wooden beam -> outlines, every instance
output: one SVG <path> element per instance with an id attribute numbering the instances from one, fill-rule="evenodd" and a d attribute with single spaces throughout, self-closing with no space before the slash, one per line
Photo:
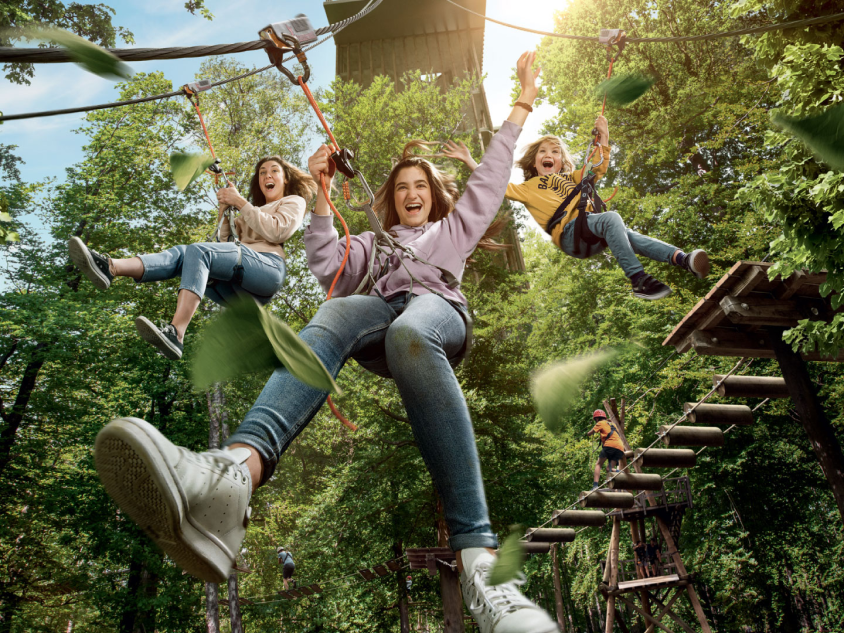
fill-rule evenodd
<path id="1" fill-rule="evenodd" d="M 808 275 L 806 271 L 802 270 L 797 270 L 789 278 L 783 281 L 782 286 L 778 294 L 778 299 L 788 299 L 795 295 L 804 285 L 808 283 Z"/>
<path id="2" fill-rule="evenodd" d="M 565 510 L 563 511 L 557 511 L 552 518 L 553 525 L 558 526 L 566 525 L 571 526 L 584 526 L 603 527 L 607 519 L 606 514 L 600 511 L 576 510 Z"/>
<path id="3" fill-rule="evenodd" d="M 638 474 L 623 472 L 614 477 L 610 483 L 611 489 L 632 490 L 661 490 L 663 486 L 662 477 L 658 474 Z"/>
<path id="4" fill-rule="evenodd" d="M 669 426 L 661 426 L 659 432 L 662 436 L 663 442 L 669 446 L 693 446 L 697 447 L 708 446 L 719 447 L 724 446 L 724 435 L 722 429 L 715 427 L 685 426 L 675 426 L 669 430 Z"/>
<path id="5" fill-rule="evenodd" d="M 705 403 L 701 404 L 687 402 L 684 406 L 684 411 L 687 415 L 688 421 L 693 424 L 724 425 L 741 425 L 745 426 L 753 424 L 753 413 L 748 405 L 736 405 L 714 404 Z"/>
<path id="6" fill-rule="evenodd" d="M 673 630 L 662 624 L 653 616 L 645 612 L 637 606 L 631 601 L 620 595 L 616 598 L 621 602 L 627 605 L 634 611 L 643 617 L 647 623 L 650 623 L 669 633 L 674 633 Z"/>
<path id="7" fill-rule="evenodd" d="M 763 332 L 751 334 L 723 328 L 704 332 L 697 330 L 693 331 L 689 338 L 691 346 L 699 355 L 712 356 L 734 356 L 760 358 L 772 358 L 773 354 L 768 336 Z"/>
<path id="8" fill-rule="evenodd" d="M 561 546 L 554 544 L 551 549 L 553 581 L 555 597 L 555 608 L 558 627 L 565 632 L 565 613 L 562 595 L 559 561 L 559 551 Z"/>
<path id="9" fill-rule="evenodd" d="M 555 528 L 530 528 L 525 536 L 528 542 L 557 543 L 574 541 L 576 535 L 575 530 L 571 529 Z"/>
<path id="10" fill-rule="evenodd" d="M 578 500 L 582 508 L 632 508 L 635 501 L 634 495 L 627 492 L 618 492 L 602 490 L 582 491 Z"/>
<path id="11" fill-rule="evenodd" d="M 751 293 L 759 283 L 767 279 L 767 270 L 761 266 L 754 265 L 744 272 L 740 281 L 733 288 L 730 294 L 737 297 L 742 297 Z"/>
<path id="12" fill-rule="evenodd" d="M 724 380 L 724 375 L 714 374 L 713 379 L 713 386 L 720 384 L 717 391 L 722 397 L 751 398 L 786 398 L 790 397 L 788 389 L 784 379 L 780 377 L 743 376 L 729 376 Z"/>
<path id="13" fill-rule="evenodd" d="M 687 633 L 696 633 L 683 619 L 678 616 L 671 610 L 670 606 L 663 603 L 655 596 L 651 597 L 657 606 L 661 608 L 661 612 L 657 617 L 661 618 L 667 615 L 679 626 Z M 673 604 L 673 600 L 668 604 Z M 678 590 L 682 592 L 682 589 Z"/>
<path id="14" fill-rule="evenodd" d="M 522 545 L 525 552 L 529 554 L 533 554 L 546 553 L 550 552 L 551 546 L 552 544 L 549 542 L 523 542 Z"/>
<path id="15" fill-rule="evenodd" d="M 830 321 L 832 316 L 823 300 L 802 298 L 799 302 L 781 299 L 773 299 L 765 297 L 744 297 L 740 298 L 728 296 L 721 299 L 720 305 L 726 316 L 731 322 L 739 325 L 793 327 L 797 325 L 800 320 L 807 319 L 815 321 Z"/>
<path id="16" fill-rule="evenodd" d="M 694 451 L 690 449 L 651 449 L 637 448 L 635 461 L 644 467 L 653 468 L 687 468 L 696 466 L 696 455 Z"/>
<path id="17" fill-rule="evenodd" d="M 844 521 L 844 454 L 831 424 L 825 413 L 810 376 L 805 362 L 792 350 L 791 346 L 783 341 L 781 331 L 773 331 L 772 336 L 778 362 L 797 412 L 824 474 L 830 486 L 840 514 Z"/>

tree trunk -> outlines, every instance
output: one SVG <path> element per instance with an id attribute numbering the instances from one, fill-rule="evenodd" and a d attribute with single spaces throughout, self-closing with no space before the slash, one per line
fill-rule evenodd
<path id="1" fill-rule="evenodd" d="M 400 633 L 410 633 L 409 609 L 407 588 L 402 568 L 395 571 L 395 576 L 397 584 L 398 594 L 398 607 L 400 618 Z M 393 547 L 394 553 L 394 557 L 398 558 L 402 556 L 403 546 L 401 541 L 396 541 Z"/>
<path id="2" fill-rule="evenodd" d="M 232 571 L 227 580 L 228 586 L 228 599 L 231 627 L 231 633 L 243 633 L 241 614 L 239 607 L 238 582 L 237 572 Z"/>
<path id="3" fill-rule="evenodd" d="M 815 387 L 810 378 L 805 361 L 782 340 L 782 329 L 773 328 L 770 337 L 775 354 L 793 402 L 803 425 L 805 431 L 816 454 L 822 470 L 828 481 L 843 522 L 844 520 L 844 455 L 833 428 L 825 414 L 818 398 Z"/>
<path id="4" fill-rule="evenodd" d="M 555 543 L 551 545 L 553 579 L 555 598 L 555 607 L 558 627 L 560 627 L 561 633 L 566 633 L 564 608 L 563 603 L 558 554 L 558 551 L 561 546 Z"/>
<path id="5" fill-rule="evenodd" d="M 218 592 L 218 585 L 215 583 L 210 583 L 206 582 L 205 586 L 206 600 L 206 623 L 207 633 L 220 633 L 219 613 Z"/>
<path id="6" fill-rule="evenodd" d="M 19 607 L 20 599 L 18 595 L 12 592 L 2 591 L 0 594 L 0 633 L 10 633 L 12 630 L 12 626 L 14 618 L 17 613 Z"/>
<path id="7" fill-rule="evenodd" d="M 35 388 L 38 375 L 46 359 L 46 352 L 52 345 L 48 343 L 37 343 L 23 374 L 22 380 L 13 406 L 9 413 L 1 412 L 2 418 L 6 426 L 0 434 L 0 475 L 1 477 L 11 459 L 12 449 L 16 441 L 17 433 L 22 422 L 28 403 Z"/>

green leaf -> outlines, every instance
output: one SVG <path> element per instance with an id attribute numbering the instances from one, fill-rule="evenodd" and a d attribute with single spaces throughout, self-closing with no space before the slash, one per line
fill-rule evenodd
<path id="1" fill-rule="evenodd" d="M 596 87 L 595 92 L 600 97 L 606 95 L 607 101 L 613 105 L 622 106 L 630 104 L 640 98 L 653 84 L 654 80 L 650 78 L 637 75 L 628 75 L 624 76 L 617 76 L 604 81 Z"/>
<path id="2" fill-rule="evenodd" d="M 511 581 L 518 576 L 525 558 L 525 551 L 521 539 L 524 529 L 521 525 L 511 526 L 511 532 L 500 548 L 495 562 L 490 570 L 487 581 L 491 585 L 499 585 Z"/>
<path id="3" fill-rule="evenodd" d="M 233 302 L 219 317 L 206 327 L 202 342 L 196 355 L 191 370 L 193 384 L 197 390 L 205 390 L 215 383 L 225 381 L 241 374 L 273 370 L 283 366 L 297 379 L 319 390 L 341 394 L 340 390 L 327 370 L 308 345 L 302 341 L 294 331 L 255 303 L 252 299 L 247 298 Z"/>
<path id="4" fill-rule="evenodd" d="M 9 232 L 7 233 L 6 233 L 4 238 L 6 243 L 11 242 L 19 242 L 20 240 L 19 234 L 16 232 Z"/>
<path id="5" fill-rule="evenodd" d="M 563 416 L 579 394 L 581 385 L 592 372 L 612 358 L 616 353 L 612 351 L 605 351 L 567 361 L 557 362 L 535 373 L 531 385 L 531 390 L 537 411 L 550 431 L 558 433 L 561 429 Z"/>
<path id="6" fill-rule="evenodd" d="M 108 51 L 79 36 L 64 30 L 53 28 L 47 28 L 38 30 L 38 36 L 51 39 L 67 50 L 73 60 L 89 72 L 108 79 L 129 79 L 133 74 L 129 66 Z"/>
<path id="7" fill-rule="evenodd" d="M 209 166 L 214 163 L 215 159 L 210 153 L 205 153 L 199 154 L 193 153 L 173 152 L 170 157 L 171 173 L 179 191 L 183 191 L 201 175 L 202 175 Z"/>
<path id="8" fill-rule="evenodd" d="M 819 156 L 821 160 L 835 169 L 844 171 L 844 102 L 829 108 L 820 115 L 810 117 L 794 118 L 777 113 L 772 116 L 772 121 L 777 125 L 799 139 L 808 147 Z"/>
<path id="9" fill-rule="evenodd" d="M 11 215 L 9 213 L 5 212 L 0 212 L 0 222 L 11 222 L 13 219 Z"/>

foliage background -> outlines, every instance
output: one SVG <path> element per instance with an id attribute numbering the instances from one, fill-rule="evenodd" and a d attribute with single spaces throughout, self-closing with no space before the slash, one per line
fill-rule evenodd
<path id="1" fill-rule="evenodd" d="M 623 275 L 609 255 L 583 262 L 566 257 L 515 218 L 524 238 L 525 273 L 507 273 L 493 256 L 478 253 L 465 287 L 476 321 L 476 344 L 458 373 L 473 416 L 493 526 L 503 537 L 511 524 L 538 525 L 588 487 L 596 450 L 583 436 L 592 409 L 611 396 L 637 402 L 626 418 L 630 442 L 649 444 L 659 426 L 676 420 L 684 402 L 697 400 L 732 361 L 670 354 L 660 341 L 735 260 L 770 258 L 784 275 L 796 268 L 829 269 L 830 291 L 841 292 L 842 178 L 769 123 L 772 109 L 794 116 L 819 111 L 841 99 L 842 24 L 735 39 L 628 47 L 615 71 L 649 74 L 657 83 L 640 101 L 608 111 L 615 153 L 605 187 L 621 187 L 613 206 L 632 228 L 687 249 L 702 247 L 713 255 L 714 272 L 702 282 L 660 263 L 646 268 L 676 290 L 669 298 L 652 304 L 631 298 Z M 107 293 L 98 293 L 70 267 L 64 244 L 71 234 L 116 257 L 202 240 L 213 222 L 212 184 L 206 179 L 178 195 L 169 179 L 168 154 L 204 145 L 196 119 L 183 102 L 166 101 L 92 113 L 78 132 L 86 140 L 84 160 L 68 168 L 65 184 L 20 182 L 13 147 L 0 146 L 0 202 L 21 242 L 5 245 L 0 314 L 0 631 L 104 631 L 198 631 L 204 627 L 203 584 L 181 573 L 120 515 L 97 481 L 90 449 L 97 431 L 113 416 L 132 415 L 148 419 L 178 443 L 196 450 L 208 445 L 208 398 L 191 390 L 186 372 L 204 323 L 217 309 L 206 304 L 188 334 L 185 363 L 168 363 L 136 339 L 133 317 L 167 318 L 175 306 L 176 283 L 137 285 L 122 279 Z M 337 404 L 361 429 L 352 435 L 323 410 L 291 447 L 272 481 L 253 497 L 253 522 L 244 545 L 240 591 L 246 631 L 399 631 L 399 604 L 408 598 L 412 625 L 439 626 L 438 581 L 416 572 L 408 597 L 404 571 L 367 583 L 348 574 L 398 556 L 405 547 L 437 545 L 437 501 L 393 384 L 350 363 L 339 378 L 346 395 Z M 695 507 L 686 514 L 680 543 L 685 563 L 694 571 L 706 613 L 718 631 L 842 631 L 844 587 L 842 526 L 826 482 L 787 400 L 760 409 L 755 426 L 731 432 L 726 448 L 706 451 L 691 472 Z M 381 79 L 368 88 L 338 82 L 318 96 L 341 145 L 354 149 L 371 184 L 380 184 L 409 138 L 444 140 L 452 135 L 472 85 L 466 80 L 444 94 L 418 74 L 397 87 Z M 256 158 L 277 152 L 304 166 L 307 139 L 320 133 L 303 97 L 277 76 L 262 73 L 202 95 L 216 151 L 244 190 Z M 575 0 L 553 25 L 558 32 L 588 34 L 609 23 L 640 37 L 706 33 L 842 11 L 844 2 L 703 2 Z M 593 45 L 548 38 L 539 46 L 547 101 L 559 109 L 547 131 L 563 136 L 581 158 L 598 105 L 592 91 L 605 75 L 605 53 Z M 612 363 L 588 381 L 559 434 L 553 435 L 539 422 L 528 393 L 529 376 L 538 366 L 607 347 L 620 349 Z M 570 630 L 598 630 L 601 617 L 595 590 L 610 530 L 587 530 L 561 552 L 565 610 Z M 289 242 L 287 290 L 271 308 L 297 331 L 309 320 L 324 296 L 306 268 L 300 233 Z M 281 576 L 273 551 L 282 543 L 294 551 L 300 583 L 320 582 L 327 592 L 316 600 L 278 601 Z M 811 370 L 840 438 L 844 381 L 837 365 L 817 364 Z M 267 377 L 245 376 L 224 386 L 227 418 L 233 430 Z M 526 563 L 526 594 L 554 611 L 549 557 L 534 557 Z M 788 335 L 795 345 L 840 348 L 841 322 L 822 328 L 800 327 Z M 120 85 L 120 99 L 172 90 L 161 74 L 150 72 Z M 231 76 L 244 70 L 235 59 L 208 59 L 202 75 Z M 45 241 L 19 217 L 34 212 L 50 233 Z M 776 375 L 772 362 L 754 361 L 749 372 Z M 367 229 L 363 216 L 348 213 L 353 233 Z M 445 163 L 465 185 L 466 171 Z M 103 27 L 102 43 L 115 34 Z"/>

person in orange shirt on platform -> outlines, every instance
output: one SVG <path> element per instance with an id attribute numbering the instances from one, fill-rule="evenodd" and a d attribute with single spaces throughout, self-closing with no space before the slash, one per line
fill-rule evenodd
<path id="1" fill-rule="evenodd" d="M 607 418 L 606 412 L 599 409 L 593 412 L 593 418 L 596 422 L 594 427 L 586 433 L 587 437 L 599 432 L 602 446 L 594 471 L 593 491 L 599 487 L 601 466 L 608 460 L 608 472 L 611 473 L 618 470 L 618 466 L 624 457 L 624 447 L 619 434 L 614 426 Z"/>

